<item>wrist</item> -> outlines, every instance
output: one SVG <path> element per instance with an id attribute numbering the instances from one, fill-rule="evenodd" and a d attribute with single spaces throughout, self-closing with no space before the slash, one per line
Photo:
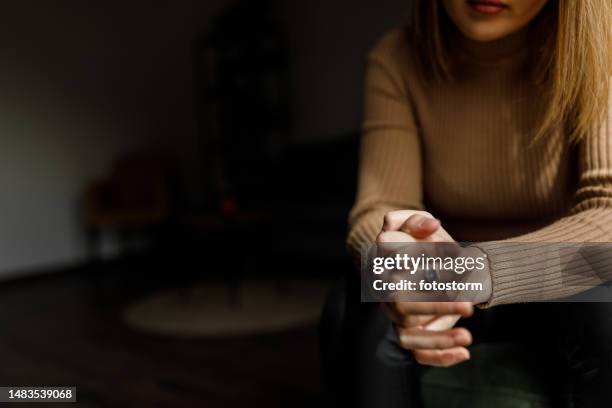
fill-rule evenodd
<path id="1" fill-rule="evenodd" d="M 478 247 L 471 245 L 465 248 L 465 256 L 474 260 L 475 266 L 466 278 L 468 282 L 481 284 L 481 289 L 476 292 L 470 294 L 471 301 L 475 304 L 483 304 L 489 302 L 492 294 L 492 283 L 490 262 L 487 253 Z"/>

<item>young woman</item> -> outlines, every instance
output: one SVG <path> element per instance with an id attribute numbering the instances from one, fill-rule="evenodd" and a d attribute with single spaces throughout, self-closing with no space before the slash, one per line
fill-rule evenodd
<path id="1" fill-rule="evenodd" d="M 369 54 L 365 88 L 365 106 L 358 196 L 350 217 L 349 248 L 357 257 L 363 244 L 379 241 L 449 240 L 483 242 L 476 246 L 490 259 L 486 279 L 491 286 L 478 301 L 486 318 L 466 320 L 491 323 L 486 329 L 475 327 L 476 333 L 454 326 L 457 315 L 468 316 L 473 313 L 472 303 L 385 303 L 385 311 L 394 324 L 402 347 L 410 350 L 419 364 L 447 366 L 470 359 L 467 347 L 480 331 L 488 336 L 500 335 L 534 345 L 543 339 L 547 349 L 558 350 L 561 342 L 565 348 L 557 357 L 566 368 L 576 407 L 612 406 L 612 307 L 605 303 L 494 306 L 561 298 L 576 293 L 581 287 L 560 285 L 560 269 L 539 253 L 527 256 L 510 244 L 530 242 L 612 242 L 612 106 L 609 101 L 612 60 L 612 2 L 608 0 L 417 0 L 410 27 L 388 33 Z M 579 346 L 580 352 L 569 352 L 566 348 Z M 434 323 L 440 331 L 427 330 Z"/>

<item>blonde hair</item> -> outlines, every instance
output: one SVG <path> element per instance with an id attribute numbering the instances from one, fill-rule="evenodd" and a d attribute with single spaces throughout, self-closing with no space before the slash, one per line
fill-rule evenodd
<path id="1" fill-rule="evenodd" d="M 542 48 L 533 53 L 537 58 L 534 72 L 537 83 L 543 86 L 548 96 L 548 105 L 544 110 L 539 128 L 534 132 L 537 139 L 559 126 L 565 127 L 570 140 L 575 141 L 582 139 L 601 123 L 608 107 L 612 61 L 612 0 L 558 0 L 549 2 L 537 18 L 538 30 L 543 36 Z M 412 15 L 411 34 L 419 59 L 434 79 L 438 80 L 452 78 L 446 40 L 451 22 L 437 0 L 415 0 Z"/>

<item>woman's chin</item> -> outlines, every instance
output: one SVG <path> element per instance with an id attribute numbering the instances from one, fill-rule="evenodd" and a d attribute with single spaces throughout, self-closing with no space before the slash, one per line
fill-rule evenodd
<path id="1" fill-rule="evenodd" d="M 510 29 L 504 29 L 503 27 L 499 27 L 497 24 L 483 23 L 477 23 L 472 26 L 468 27 L 459 27 L 462 34 L 469 39 L 474 41 L 483 42 L 489 42 L 498 40 L 503 38 L 513 33 L 514 30 Z"/>

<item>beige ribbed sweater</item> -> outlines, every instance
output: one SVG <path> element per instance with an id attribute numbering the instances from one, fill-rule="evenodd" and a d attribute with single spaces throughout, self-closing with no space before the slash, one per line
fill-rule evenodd
<path id="1" fill-rule="evenodd" d="M 460 62 L 451 83 L 433 83 L 420 79 L 403 29 L 385 35 L 369 54 L 366 73 L 364 118 L 357 200 L 349 218 L 348 247 L 357 257 L 361 247 L 374 241 L 381 229 L 384 213 L 397 209 L 426 209 L 440 220 L 456 241 L 478 241 L 490 260 L 493 290 L 489 305 L 541 300 L 570 295 L 580 291 L 580 287 L 563 285 L 559 264 L 551 261 L 559 253 L 528 251 L 512 243 L 535 242 L 597 242 L 612 241 L 612 118 L 610 111 L 599 130 L 575 146 L 565 143 L 552 143 L 546 137 L 534 142 L 533 133 L 545 102 L 528 74 L 529 59 L 524 35 L 515 35 L 495 43 L 477 43 L 462 39 L 453 52 Z"/>

